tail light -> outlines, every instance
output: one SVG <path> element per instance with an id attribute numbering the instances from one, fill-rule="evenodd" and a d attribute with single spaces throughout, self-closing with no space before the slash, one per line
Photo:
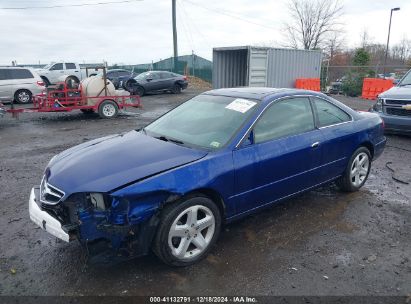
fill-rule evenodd
<path id="1" fill-rule="evenodd" d="M 37 81 L 37 85 L 41 86 L 45 86 L 45 83 L 42 81 Z"/>
<path id="2" fill-rule="evenodd" d="M 382 129 L 385 129 L 385 123 L 383 119 L 380 120 L 382 120 L 381 127 L 382 125 Z"/>
<path id="3" fill-rule="evenodd" d="M 187 80 L 187 76 L 185 75 L 184 74 L 183 78 L 186 82 Z"/>

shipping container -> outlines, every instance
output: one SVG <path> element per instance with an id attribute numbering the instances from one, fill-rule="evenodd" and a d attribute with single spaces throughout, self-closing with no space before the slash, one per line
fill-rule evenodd
<path id="1" fill-rule="evenodd" d="M 288 88 L 294 88 L 296 78 L 320 78 L 322 55 L 321 51 L 308 50 L 286 49 L 261 47 L 243 46 L 241 47 L 225 47 L 213 49 L 213 71 L 212 78 L 213 88 L 239 87 L 242 86 Z"/>

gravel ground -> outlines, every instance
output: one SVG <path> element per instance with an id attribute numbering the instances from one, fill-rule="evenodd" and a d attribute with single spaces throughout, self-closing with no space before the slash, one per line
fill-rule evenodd
<path id="1" fill-rule="evenodd" d="M 388 135 L 388 145 L 383 155 L 375 161 L 368 182 L 359 192 L 348 194 L 340 192 L 331 185 L 278 204 L 260 213 L 225 227 L 219 240 L 208 258 L 194 266 L 176 269 L 165 266 L 152 255 L 113 265 L 85 265 L 82 251 L 77 243 L 64 243 L 46 233 L 30 222 L 28 214 L 28 198 L 31 187 L 39 183 L 44 168 L 51 157 L 67 148 L 91 139 L 143 126 L 163 113 L 199 92 L 189 89 L 180 95 L 160 94 L 143 97 L 144 109 L 133 109 L 123 113 L 116 120 L 105 120 L 75 112 L 66 114 L 21 114 L 19 121 L 7 116 L 0 121 L 0 295 L 217 295 L 221 294 L 236 295 L 409 295 L 411 291 L 411 222 L 411 185 L 394 181 L 393 174 L 403 180 L 410 180 L 411 138 Z M 334 96 L 355 109 L 367 110 L 371 101 Z M 392 162 L 393 173 L 386 166 L 386 162 Z"/>

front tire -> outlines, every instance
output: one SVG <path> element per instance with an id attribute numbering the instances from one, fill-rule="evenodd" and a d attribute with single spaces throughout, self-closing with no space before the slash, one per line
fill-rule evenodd
<path id="1" fill-rule="evenodd" d="M 354 192 L 359 190 L 364 184 L 368 177 L 371 167 L 371 155 L 369 151 L 366 147 L 359 147 L 353 154 L 348 164 L 346 169 L 341 177 L 336 181 L 337 185 L 342 191 L 349 192 Z"/>
<path id="2" fill-rule="evenodd" d="M 153 252 L 165 263 L 172 266 L 189 266 L 201 260 L 207 255 L 218 238 L 221 227 L 221 212 L 215 203 L 207 197 L 201 196 L 194 196 L 181 201 L 176 202 L 164 208 L 162 217 L 153 244 Z"/>
<path id="3" fill-rule="evenodd" d="M 133 91 L 135 95 L 137 95 L 141 97 L 145 94 L 145 90 L 142 86 L 138 86 L 133 90 L 135 91 Z"/>
<path id="4" fill-rule="evenodd" d="M 32 93 L 28 90 L 22 89 L 24 90 L 18 90 L 15 94 L 15 101 L 18 103 L 23 104 L 27 104 L 31 102 L 32 100 Z"/>
<path id="5" fill-rule="evenodd" d="M 118 106 L 114 101 L 108 100 L 104 100 L 99 106 L 98 112 L 101 118 L 109 118 L 107 119 L 115 118 L 118 114 Z"/>

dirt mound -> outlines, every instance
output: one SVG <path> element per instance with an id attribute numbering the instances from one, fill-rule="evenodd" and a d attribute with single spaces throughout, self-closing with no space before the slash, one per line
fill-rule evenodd
<path id="1" fill-rule="evenodd" d="M 200 78 L 192 76 L 187 76 L 188 81 L 190 86 L 196 89 L 202 89 L 207 90 L 212 89 L 212 84 Z"/>

